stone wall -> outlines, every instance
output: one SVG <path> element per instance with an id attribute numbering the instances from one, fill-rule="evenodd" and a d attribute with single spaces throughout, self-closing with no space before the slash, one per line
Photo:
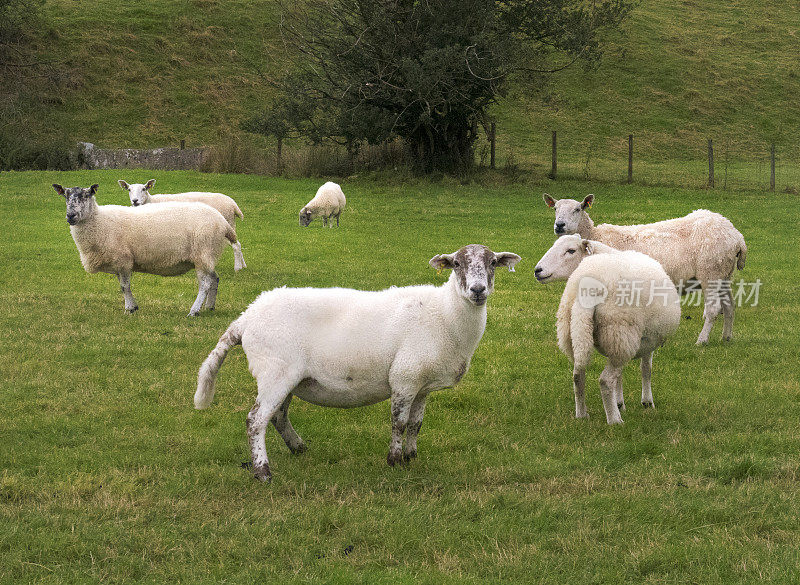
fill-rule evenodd
<path id="1" fill-rule="evenodd" d="M 184 149 L 174 148 L 140 149 L 103 149 L 95 147 L 93 143 L 79 142 L 78 147 L 82 168 L 91 169 L 107 169 L 144 168 L 156 170 L 199 170 L 204 162 L 207 151 L 202 148 L 188 148 Z"/>

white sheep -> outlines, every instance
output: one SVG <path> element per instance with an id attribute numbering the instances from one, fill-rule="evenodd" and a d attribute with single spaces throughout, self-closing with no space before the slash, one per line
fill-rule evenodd
<path id="1" fill-rule="evenodd" d="M 85 270 L 90 273 L 103 272 L 116 274 L 119 280 L 127 312 L 132 313 L 139 308 L 131 292 L 130 281 L 132 271 L 168 276 L 181 275 L 195 267 L 200 289 L 188 316 L 196 316 L 204 304 L 209 309 L 214 309 L 219 279 L 215 271 L 215 265 L 225 246 L 237 244 L 236 232 L 219 212 L 205 204 L 193 202 L 180 203 L 172 202 L 140 207 L 128 207 L 116 205 L 98 205 L 94 197 L 99 185 L 93 185 L 88 189 L 76 187 L 66 189 L 55 183 L 52 187 L 66 199 L 67 212 L 66 218 Z"/>
<path id="2" fill-rule="evenodd" d="M 222 193 L 204 192 L 188 192 L 173 194 L 161 194 L 151 195 L 149 191 L 155 183 L 155 179 L 151 179 L 145 184 L 129 184 L 123 180 L 118 180 L 118 184 L 124 189 L 128 191 L 132 206 L 137 206 L 149 203 L 161 203 L 170 201 L 181 202 L 198 202 L 207 204 L 219 211 L 234 230 L 236 229 L 235 218 L 243 218 L 243 214 L 234 199 Z M 241 241 L 233 245 L 234 257 L 234 271 L 247 267 L 241 250 Z"/>
<path id="3" fill-rule="evenodd" d="M 581 202 L 570 199 L 555 200 L 546 193 L 543 197 L 548 206 L 555 209 L 554 232 L 558 235 L 578 233 L 583 239 L 598 241 L 617 249 L 639 251 L 657 260 L 678 287 L 681 295 L 701 287 L 705 298 L 704 315 L 705 322 L 697 340 L 698 345 L 707 343 L 716 318 L 722 313 L 724 317 L 722 339 L 727 342 L 732 339 L 734 312 L 731 278 L 735 269 L 744 270 L 747 248 L 743 236 L 728 219 L 721 215 L 707 210 L 697 210 L 683 217 L 647 224 L 622 226 L 610 224 L 595 225 L 585 210 L 593 205 L 594 197 L 591 193 Z"/>
<path id="4" fill-rule="evenodd" d="M 315 197 L 302 208 L 299 213 L 299 220 L 300 226 L 306 227 L 310 224 L 312 220 L 318 217 L 322 217 L 323 227 L 327 225 L 332 228 L 331 218 L 335 216 L 338 228 L 339 224 L 339 217 L 346 204 L 346 200 L 340 185 L 329 181 L 322 185 L 317 191 Z"/>
<path id="5" fill-rule="evenodd" d="M 678 292 L 667 274 L 657 261 L 639 252 L 617 250 L 599 242 L 583 239 L 578 234 L 560 237 L 537 264 L 534 273 L 538 281 L 544 283 L 556 280 L 568 280 L 557 313 L 557 333 L 559 348 L 572 360 L 576 418 L 587 417 L 585 402 L 585 373 L 595 348 L 609 359 L 600 377 L 600 388 L 608 424 L 622 424 L 620 409 L 625 409 L 622 384 L 623 367 L 632 359 L 641 358 L 642 390 L 642 406 L 654 407 L 651 386 L 652 355 L 678 327 L 681 315 Z"/>
<path id="6" fill-rule="evenodd" d="M 512 252 L 495 253 L 483 245 L 468 245 L 454 253 L 434 256 L 429 263 L 433 268 L 453 270 L 447 282 L 441 286 L 410 286 L 373 292 L 336 288 L 281 288 L 262 293 L 225 332 L 200 369 L 194 403 L 197 409 L 207 408 L 213 399 L 215 377 L 230 348 L 241 343 L 258 386 L 257 401 L 247 417 L 247 429 L 252 455 L 252 469 L 257 480 L 268 481 L 271 475 L 265 444 L 265 431 L 270 419 L 292 453 L 305 451 L 305 444 L 292 427 L 287 415 L 292 395 L 321 406 L 345 408 L 369 405 L 391 398 L 392 436 L 386 461 L 391 465 L 416 457 L 418 439 L 428 393 L 456 385 L 467 372 L 473 354 L 483 334 L 487 316 L 486 301 L 493 289 L 495 267 L 506 266 L 510 271 L 521 258 Z"/>

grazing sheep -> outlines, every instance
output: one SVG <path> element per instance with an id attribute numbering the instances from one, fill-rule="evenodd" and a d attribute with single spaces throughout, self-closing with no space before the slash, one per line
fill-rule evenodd
<path id="1" fill-rule="evenodd" d="M 697 340 L 698 345 L 707 343 L 715 321 L 721 312 L 724 316 L 722 339 L 727 342 L 732 339 L 734 309 L 731 280 L 735 268 L 744 269 L 747 249 L 743 236 L 728 219 L 721 215 L 707 210 L 697 210 L 683 217 L 647 224 L 622 226 L 610 224 L 595 225 L 586 211 L 593 203 L 594 197 L 591 193 L 581 202 L 570 199 L 555 200 L 545 193 L 543 197 L 548 206 L 555 209 L 554 232 L 558 235 L 578 233 L 583 239 L 598 241 L 620 250 L 633 250 L 641 252 L 657 260 L 683 294 L 700 284 L 705 298 L 704 316 L 705 322 Z"/>
<path id="2" fill-rule="evenodd" d="M 258 480 L 267 481 L 272 477 L 265 446 L 265 431 L 270 420 L 293 453 L 305 451 L 305 445 L 286 416 L 293 395 L 317 405 L 341 408 L 369 405 L 391 398 L 392 436 L 386 461 L 391 465 L 416 457 L 418 439 L 428 393 L 455 385 L 464 376 L 485 329 L 487 314 L 486 301 L 493 289 L 495 267 L 505 266 L 512 270 L 521 257 L 509 252 L 497 253 L 482 245 L 469 245 L 452 254 L 437 255 L 428 262 L 433 268 L 453 270 L 447 282 L 441 286 L 411 286 L 374 292 L 335 288 L 281 288 L 262 293 L 228 328 L 200 368 L 194 403 L 199 410 L 208 407 L 213 399 L 215 377 L 230 348 L 241 343 L 248 359 L 249 367 L 258 384 L 257 401 L 247 417 L 247 432 L 251 445 L 253 473 Z"/>
<path id="3" fill-rule="evenodd" d="M 314 198 L 299 211 L 299 220 L 300 226 L 307 227 L 315 217 L 322 217 L 323 227 L 327 225 L 332 228 L 331 218 L 335 216 L 338 228 L 339 224 L 339 217 L 346 204 L 346 200 L 340 185 L 332 182 L 325 182 L 318 190 Z"/>
<path id="4" fill-rule="evenodd" d="M 151 195 L 149 191 L 155 183 L 155 179 L 151 179 L 145 184 L 131 184 L 119 179 L 118 184 L 124 189 L 128 191 L 132 205 L 137 206 L 149 203 L 161 203 L 169 201 L 182 202 L 198 202 L 207 204 L 220 212 L 232 228 L 236 228 L 235 217 L 243 218 L 243 214 L 235 201 L 230 197 L 222 193 L 200 192 L 187 192 L 175 194 L 161 194 Z M 241 244 L 238 240 L 233 246 L 234 256 L 234 270 L 238 271 L 246 266 L 241 249 Z"/>
<path id="5" fill-rule="evenodd" d="M 66 199 L 67 212 L 66 218 L 85 270 L 90 273 L 105 272 L 117 275 L 124 296 L 125 310 L 131 314 L 139 308 L 131 292 L 130 278 L 133 271 L 168 276 L 184 274 L 192 268 L 196 269 L 199 285 L 198 295 L 188 316 L 196 316 L 204 304 L 209 309 L 214 309 L 219 279 L 215 271 L 215 265 L 226 244 L 234 245 L 238 242 L 235 231 L 218 211 L 204 204 L 193 202 L 181 203 L 173 202 L 141 207 L 129 207 L 114 205 L 98 205 L 94 196 L 98 188 L 96 184 L 87 189 L 76 187 L 66 189 L 55 183 L 52 187 Z"/>
<path id="6" fill-rule="evenodd" d="M 608 358 L 607 364 L 600 377 L 600 387 L 608 424 L 622 424 L 620 409 L 625 409 L 622 384 L 622 372 L 626 362 L 641 357 L 642 389 L 642 404 L 645 408 L 654 406 L 651 388 L 652 355 L 678 327 L 681 315 L 677 290 L 667 274 L 657 261 L 639 252 L 617 250 L 599 242 L 583 239 L 578 234 L 560 237 L 536 265 L 535 276 L 542 283 L 558 280 L 568 280 L 557 313 L 557 333 L 559 348 L 574 364 L 573 379 L 577 418 L 587 417 L 584 394 L 585 374 L 595 348 Z"/>

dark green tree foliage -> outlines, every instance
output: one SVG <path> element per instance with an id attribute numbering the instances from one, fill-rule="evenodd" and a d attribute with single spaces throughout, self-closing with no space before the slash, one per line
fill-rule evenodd
<path id="1" fill-rule="evenodd" d="M 501 2 L 482 0 L 323 0 L 284 6 L 282 30 L 287 52 L 288 73 L 278 83 L 282 91 L 274 106 L 246 126 L 251 130 L 282 137 L 297 135 L 315 140 L 334 139 L 354 148 L 362 142 L 373 144 L 401 136 L 419 170 L 458 171 L 473 165 L 473 146 L 479 125 L 487 125 L 489 107 L 501 97 L 508 77 L 517 73 L 538 76 L 561 69 L 580 59 L 590 64 L 601 56 L 598 32 L 618 24 L 631 8 L 629 0 L 512 0 Z"/>

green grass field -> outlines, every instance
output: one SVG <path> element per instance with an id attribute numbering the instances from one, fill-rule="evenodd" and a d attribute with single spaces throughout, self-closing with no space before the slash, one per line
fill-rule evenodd
<path id="1" fill-rule="evenodd" d="M 795 196 L 757 192 L 735 193 L 579 183 L 493 185 L 415 182 L 388 184 L 364 180 L 343 185 L 349 201 L 339 230 L 297 226 L 297 212 L 317 188 L 318 180 L 292 181 L 251 176 L 111 171 L 63 173 L 7 173 L 0 176 L 0 265 L 0 583 L 130 582 L 511 583 L 796 583 L 800 577 L 800 470 L 797 269 Z M 232 351 L 221 370 L 215 402 L 208 411 L 193 410 L 197 369 L 226 327 L 260 291 L 278 286 L 346 286 L 367 289 L 445 281 L 426 263 L 435 253 L 450 252 L 470 242 L 522 255 L 516 273 L 498 272 L 486 332 L 461 385 L 430 397 L 417 458 L 410 466 L 392 470 L 384 462 L 389 439 L 388 403 L 346 411 L 293 402 L 292 423 L 310 447 L 307 453 L 292 457 L 272 428 L 266 438 L 274 476 L 271 486 L 258 483 L 240 465 L 250 457 L 243 422 L 257 391 L 240 347 Z M 677 334 L 654 357 L 655 412 L 638 407 L 638 369 L 630 364 L 624 378 L 628 399 L 625 426 L 610 428 L 605 422 L 597 382 L 603 359 L 597 356 L 586 379 L 590 420 L 575 421 L 569 362 L 555 346 L 555 312 L 563 285 L 539 285 L 533 279 L 533 267 L 552 242 L 552 214 L 540 199 L 545 190 L 557 197 L 597 194 L 592 216 L 599 222 L 632 223 L 675 217 L 702 206 L 724 213 L 744 233 L 749 249 L 744 279 L 763 281 L 759 306 L 737 309 L 734 343 L 722 345 L 719 322 L 708 347 L 693 345 L 701 324 L 701 307 L 687 308 Z M 221 278 L 216 311 L 191 320 L 185 316 L 197 292 L 193 273 L 171 279 L 135 274 L 132 285 L 141 310 L 125 316 L 116 278 L 84 273 L 64 217 L 65 205 L 49 184 L 100 185 L 100 203 L 127 203 L 115 180 L 141 182 L 153 176 L 166 192 L 196 189 L 225 192 L 235 197 L 246 215 L 237 228 L 249 268 L 234 275 L 232 251 L 226 251 L 218 267 Z"/>

